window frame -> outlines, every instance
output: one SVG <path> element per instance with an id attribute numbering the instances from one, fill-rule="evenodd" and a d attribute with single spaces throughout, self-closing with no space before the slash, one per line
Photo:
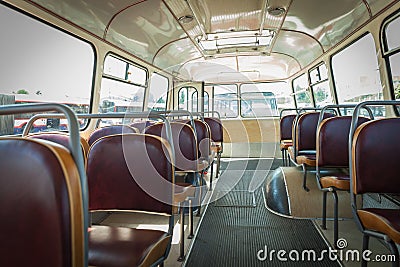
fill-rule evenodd
<path id="1" fill-rule="evenodd" d="M 167 93 L 166 97 L 165 110 L 167 110 L 168 106 L 168 102 L 170 95 L 170 89 L 169 91 L 170 85 L 170 80 L 167 76 L 163 75 L 158 72 L 152 72 L 152 74 L 149 79 L 150 79 L 150 87 L 149 85 L 147 89 L 150 91 L 145 91 L 145 96 L 146 94 L 148 95 L 150 94 L 151 84 L 152 75 L 158 75 L 166 79 L 167 81 Z M 147 102 L 147 110 L 149 110 L 148 102 L 148 98 L 146 102 Z"/>
<path id="2" fill-rule="evenodd" d="M 148 87 L 149 73 L 148 69 L 119 55 L 112 52 L 109 52 L 105 55 L 104 60 L 102 72 L 101 81 L 102 84 L 102 79 L 108 79 L 119 82 L 143 88 L 144 89 L 143 98 L 144 100 L 145 98 L 147 93 Z M 106 74 L 104 70 L 105 70 L 105 63 L 108 56 L 113 57 L 126 63 L 125 75 L 125 79 L 120 78 L 110 74 Z M 145 84 L 136 83 L 131 81 L 127 80 L 128 75 L 129 65 L 136 67 L 145 71 L 146 75 L 145 78 L 146 76 Z M 141 111 L 144 111 L 145 107 L 145 101 L 143 101 Z M 101 90 L 104 88 L 100 88 L 100 96 L 101 94 Z M 100 104 L 99 107 L 100 109 Z"/>

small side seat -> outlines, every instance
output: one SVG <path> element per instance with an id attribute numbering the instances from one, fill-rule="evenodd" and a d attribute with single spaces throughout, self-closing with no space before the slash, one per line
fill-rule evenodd
<path id="1" fill-rule="evenodd" d="M 78 169 L 70 153 L 65 147 L 49 141 L 15 137 L 0 137 L 0 167 L 1 171 L 0 180 L 0 213 L 1 221 L 0 234 L 3 244 L 1 249 L 0 266 L 28 266 L 39 267 L 43 266 L 66 267 L 70 266 L 83 267 L 85 251 L 84 246 L 84 212 L 82 204 L 82 197 Z"/>
<path id="2" fill-rule="evenodd" d="M 351 155 L 352 207 L 356 222 L 364 236 L 363 243 L 363 251 L 367 250 L 370 236 L 378 238 L 384 241 L 389 247 L 392 253 L 396 258 L 391 266 L 399 266 L 400 259 L 396 244 L 400 244 L 400 209 L 368 208 L 357 208 L 356 195 L 360 195 L 370 193 L 389 193 L 400 194 L 399 163 L 398 158 L 393 156 L 394 151 L 400 151 L 400 142 L 397 142 L 400 131 L 400 118 L 390 118 L 388 119 L 374 120 L 363 124 L 356 129 L 353 137 Z M 362 258 L 364 267 L 367 262 Z"/>
<path id="3" fill-rule="evenodd" d="M 71 150 L 69 142 L 69 134 L 68 134 L 61 132 L 42 132 L 40 133 L 36 133 L 27 135 L 26 137 L 29 138 L 46 140 L 54 142 L 63 146 Z M 84 159 L 86 160 L 88 153 L 89 149 L 89 145 L 87 141 L 82 137 L 80 137 L 81 145 L 82 150 Z"/>
<path id="4" fill-rule="evenodd" d="M 99 128 L 92 132 L 88 139 L 88 143 L 90 147 L 97 139 L 102 138 L 102 137 L 117 134 L 139 133 L 139 130 L 133 127 L 126 125 L 112 125 L 100 128 Z"/>

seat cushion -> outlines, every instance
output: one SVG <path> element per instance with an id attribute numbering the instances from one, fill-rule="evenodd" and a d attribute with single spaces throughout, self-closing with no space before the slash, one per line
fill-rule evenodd
<path id="1" fill-rule="evenodd" d="M 296 160 L 298 164 L 304 164 L 310 166 L 316 166 L 316 156 L 315 154 L 313 155 L 301 155 L 297 156 Z"/>
<path id="2" fill-rule="evenodd" d="M 282 150 L 286 150 L 290 147 L 294 145 L 293 144 L 292 140 L 282 140 L 280 144 L 280 149 Z"/>
<path id="3" fill-rule="evenodd" d="M 332 174 L 332 175 L 321 177 L 320 180 L 322 187 L 325 188 L 334 187 L 341 190 L 350 190 L 350 179 L 349 175 L 345 174 Z"/>
<path id="4" fill-rule="evenodd" d="M 383 209 L 371 208 L 363 209 L 356 211 L 363 225 L 367 230 L 371 230 L 383 233 L 385 234 L 396 243 L 399 244 L 400 242 L 400 209 Z"/>
<path id="5" fill-rule="evenodd" d="M 170 237 L 164 231 L 153 230 L 137 229 L 122 227 L 98 226 L 92 226 L 89 230 L 89 265 L 94 266 L 107 266 L 111 267 L 116 266 L 139 266 L 141 265 L 148 266 L 155 262 L 163 256 L 164 256 L 169 242 Z"/>

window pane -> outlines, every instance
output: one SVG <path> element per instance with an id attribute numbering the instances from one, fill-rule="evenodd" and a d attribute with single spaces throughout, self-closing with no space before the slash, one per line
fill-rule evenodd
<path id="1" fill-rule="evenodd" d="M 324 81 L 326 82 L 319 83 L 316 85 L 312 86 L 313 93 L 315 98 L 316 107 L 323 107 L 325 106 L 333 103 L 329 86 L 329 82 L 328 81 Z"/>
<path id="2" fill-rule="evenodd" d="M 311 70 L 310 73 L 310 78 L 311 84 L 314 84 L 320 81 L 322 81 L 328 79 L 327 69 L 325 65 L 326 64 L 322 64 L 317 67 Z"/>
<path id="3" fill-rule="evenodd" d="M 126 73 L 127 63 L 115 57 L 111 56 L 107 56 L 104 63 L 104 73 L 124 80 L 126 79 Z"/>
<path id="4" fill-rule="evenodd" d="M 133 83 L 145 86 L 146 84 L 146 71 L 143 69 L 133 65 L 129 64 L 128 72 L 127 75 L 127 79 L 129 82 L 133 82 Z"/>
<path id="5" fill-rule="evenodd" d="M 395 91 L 395 99 L 400 99 L 400 53 L 398 53 L 390 57 L 389 61 L 390 63 L 391 73 L 392 75 L 393 87 Z"/>
<path id="6" fill-rule="evenodd" d="M 139 67 L 131 64 L 121 59 L 115 57 L 111 55 L 108 55 L 105 60 L 104 67 L 104 74 L 112 76 L 126 81 L 144 86 L 146 85 L 147 74 L 145 69 Z"/>
<path id="7" fill-rule="evenodd" d="M 89 113 L 94 64 L 94 51 L 89 44 L 68 34 L 2 5 L 0 5 L 0 30 L 1 34 L 0 49 L 0 67 L 1 71 L 0 86 L 0 94 L 11 101 L 6 103 L 54 102 L 67 104 L 77 113 Z M 21 115 L 10 116 L 7 129 L 0 129 L 0 134 L 20 134 L 25 126 L 27 121 L 34 114 L 19 114 Z M 35 121 L 32 131 L 67 129 L 66 120 L 52 119 Z M 86 125 L 85 120 L 79 120 L 82 127 Z"/>
<path id="8" fill-rule="evenodd" d="M 252 117 L 279 116 L 279 110 L 286 108 L 293 108 L 294 106 L 293 98 L 290 94 L 290 89 L 287 83 L 280 82 L 278 83 L 262 83 L 246 84 L 242 84 L 240 88 L 241 92 L 241 115 L 244 117 Z"/>
<path id="9" fill-rule="evenodd" d="M 213 99 L 214 103 L 214 110 L 219 112 L 221 116 L 226 118 L 229 117 L 237 117 L 238 115 L 238 107 L 237 86 L 235 85 L 215 85 L 214 88 L 214 95 Z"/>
<path id="10" fill-rule="evenodd" d="M 369 100 L 383 100 L 381 81 L 380 82 L 379 68 L 376 55 L 374 42 L 372 36 L 368 34 L 337 54 L 333 56 L 332 61 L 333 74 L 335 78 L 335 85 L 339 104 L 346 103 L 357 103 Z M 381 109 L 376 108 L 376 116 L 381 116 Z M 358 60 L 349 60 L 349 58 L 354 59 Z"/>
<path id="11" fill-rule="evenodd" d="M 304 74 L 294 80 L 293 81 L 293 85 L 295 93 L 295 97 L 297 105 L 298 108 L 311 107 L 312 107 L 312 100 L 311 102 L 312 97 L 310 92 L 308 89 L 308 82 L 306 74 Z"/>
<path id="12" fill-rule="evenodd" d="M 191 111 L 194 112 L 198 112 L 198 95 L 197 91 L 195 91 L 190 95 L 192 95 L 191 100 L 192 98 L 192 105 L 191 105 L 192 107 Z"/>
<path id="13" fill-rule="evenodd" d="M 400 37 L 399 33 L 400 27 L 400 17 L 397 18 L 388 24 L 388 25 L 385 32 L 386 34 L 387 43 L 389 51 L 390 50 L 400 47 Z"/>
<path id="14" fill-rule="evenodd" d="M 150 85 L 149 90 L 148 109 L 151 110 L 156 110 L 160 111 L 168 109 L 167 108 L 167 102 L 168 90 L 169 82 L 168 78 L 165 77 L 156 73 L 153 73 L 151 77 Z"/>
<path id="15" fill-rule="evenodd" d="M 204 112 L 210 111 L 209 110 L 209 94 L 206 92 L 204 92 Z"/>
<path id="16" fill-rule="evenodd" d="M 184 87 L 183 88 L 182 87 L 178 93 L 178 106 L 179 110 L 188 110 L 188 98 L 187 96 L 188 92 L 188 88 Z"/>
<path id="17" fill-rule="evenodd" d="M 121 82 L 106 78 L 103 77 L 101 86 L 99 111 L 100 113 L 117 112 L 139 112 L 143 110 L 144 91 L 144 87 L 137 86 L 127 83 Z M 117 124 L 122 123 L 122 119 L 115 119 L 109 120 L 104 124 Z"/>

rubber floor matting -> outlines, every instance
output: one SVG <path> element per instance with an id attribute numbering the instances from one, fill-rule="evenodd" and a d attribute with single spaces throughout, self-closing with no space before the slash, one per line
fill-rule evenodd
<path id="1" fill-rule="evenodd" d="M 237 266 L 241 267 L 256 266 L 340 266 L 337 262 L 329 260 L 327 253 L 320 257 L 322 250 L 329 249 L 310 220 L 299 220 L 281 217 L 270 212 L 265 208 L 262 190 L 262 186 L 254 192 L 256 207 L 250 207 L 220 206 L 210 202 L 185 265 L 189 267 L 196 266 Z M 254 171 L 237 172 L 243 177 L 233 190 L 244 190 L 252 179 Z M 285 262 L 278 260 L 277 253 L 280 249 L 286 252 L 282 257 L 289 260 Z M 309 256 L 307 251 L 311 251 L 315 251 L 317 261 L 314 261 L 314 256 Z M 258 260 L 257 253 L 261 258 L 267 256 L 265 260 Z M 289 253 L 292 259 L 296 259 L 298 254 L 299 261 L 290 260 Z M 214 194 L 218 194 L 218 185 L 215 189 Z M 272 249 L 276 251 L 270 259 Z M 305 261 L 301 261 L 303 252 Z M 246 195 L 251 198 L 251 193 Z M 291 252 L 293 250 L 298 252 Z"/>

